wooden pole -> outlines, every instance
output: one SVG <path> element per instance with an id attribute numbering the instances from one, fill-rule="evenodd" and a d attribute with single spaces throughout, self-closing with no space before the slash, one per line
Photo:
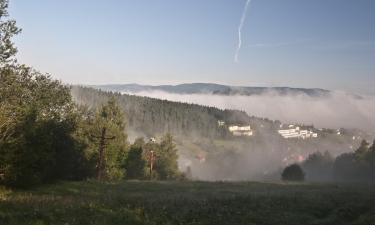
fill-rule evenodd
<path id="1" fill-rule="evenodd" d="M 102 180 L 104 178 L 105 172 L 105 152 L 106 140 L 116 139 L 115 138 L 115 136 L 107 137 L 106 138 L 107 128 L 105 127 L 103 127 L 101 131 L 101 135 L 99 136 L 90 135 L 94 138 L 99 139 L 99 154 L 97 166 L 97 178 L 98 180 Z"/>
<path id="2" fill-rule="evenodd" d="M 150 181 L 152 178 L 153 165 L 154 157 L 154 151 L 151 150 L 150 153 Z"/>
<path id="3" fill-rule="evenodd" d="M 155 159 L 156 159 L 155 153 L 152 149 L 149 153 L 149 158 L 150 168 L 149 166 L 150 172 L 150 179 L 152 179 L 153 170 L 154 166 Z"/>
<path id="4" fill-rule="evenodd" d="M 102 128 L 99 145 L 99 154 L 98 163 L 97 174 L 97 178 L 98 180 L 102 180 L 103 176 L 103 168 L 105 167 L 104 163 L 105 164 L 104 156 L 105 152 L 105 143 L 106 127 Z"/>

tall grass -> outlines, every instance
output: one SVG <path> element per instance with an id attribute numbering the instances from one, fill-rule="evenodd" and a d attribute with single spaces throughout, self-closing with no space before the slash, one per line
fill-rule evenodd
<path id="1" fill-rule="evenodd" d="M 17 191 L 0 188 L 0 224 L 98 224 L 129 224 L 133 225 L 142 224 L 148 225 L 157 224 L 228 224 L 232 225 L 243 224 L 297 225 L 320 224 L 375 224 L 375 186 L 357 185 L 277 183 L 266 183 L 242 182 L 234 183 L 218 182 L 214 183 L 202 182 L 144 182 L 137 181 L 114 183 L 99 183 L 95 181 L 86 182 L 64 182 L 23 191 Z"/>

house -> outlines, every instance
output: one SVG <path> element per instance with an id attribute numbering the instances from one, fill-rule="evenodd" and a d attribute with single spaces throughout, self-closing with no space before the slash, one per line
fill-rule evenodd
<path id="1" fill-rule="evenodd" d="M 221 127 L 225 125 L 225 122 L 220 120 L 218 122 L 218 126 Z"/>
<path id="2" fill-rule="evenodd" d="M 252 136 L 253 134 L 253 132 L 250 125 L 248 126 L 243 126 L 231 125 L 233 126 L 229 126 L 228 129 L 234 136 Z"/>
<path id="3" fill-rule="evenodd" d="M 278 132 L 282 137 L 286 139 L 293 138 L 300 138 L 304 139 L 309 138 L 317 138 L 318 136 L 318 134 L 313 132 L 309 130 L 301 130 L 300 127 L 293 125 L 289 125 L 288 128 L 290 129 L 282 129 L 278 130 Z"/>
<path id="4" fill-rule="evenodd" d="M 292 128 L 294 129 L 278 130 L 278 133 L 283 137 L 287 139 L 290 138 L 299 138 L 300 136 L 299 130 Z"/>

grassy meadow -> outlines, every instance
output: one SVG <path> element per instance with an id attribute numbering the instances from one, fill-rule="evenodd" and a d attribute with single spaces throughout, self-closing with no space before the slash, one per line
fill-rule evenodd
<path id="1" fill-rule="evenodd" d="M 265 225 L 352 224 L 375 224 L 375 187 L 370 185 L 322 184 L 239 182 L 234 183 L 224 182 L 211 183 L 207 182 L 160 182 L 132 181 L 116 183 L 99 183 L 94 180 L 84 182 L 63 182 L 35 188 L 28 190 L 10 190 L 0 186 L 0 224 L 36 224 L 40 225 L 49 224 L 93 224 L 97 225 L 112 224 L 150 225 L 157 224 L 218 224 L 239 225 L 243 224 L 256 225 Z"/>

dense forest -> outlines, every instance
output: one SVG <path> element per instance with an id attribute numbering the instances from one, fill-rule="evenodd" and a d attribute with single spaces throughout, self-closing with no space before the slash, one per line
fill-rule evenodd
<path id="1" fill-rule="evenodd" d="M 91 107 L 96 107 L 109 99 L 113 96 L 125 112 L 128 122 L 128 126 L 134 130 L 152 137 L 156 134 L 168 132 L 174 133 L 179 135 L 202 136 L 213 138 L 224 137 L 230 133 L 225 129 L 217 125 L 217 120 L 224 120 L 230 124 L 249 124 L 251 119 L 245 112 L 230 110 L 222 110 L 212 107 L 203 107 L 199 105 L 174 102 L 150 98 L 103 91 L 85 87 L 75 86 L 72 89 L 72 93 L 77 103 Z"/>

